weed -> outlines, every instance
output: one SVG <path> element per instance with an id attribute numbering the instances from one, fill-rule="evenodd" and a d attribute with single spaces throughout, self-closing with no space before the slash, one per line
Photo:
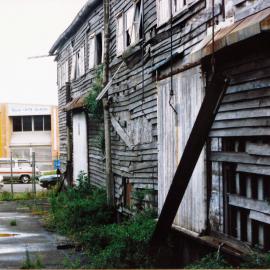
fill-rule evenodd
<path id="1" fill-rule="evenodd" d="M 233 267 L 220 255 L 218 257 L 216 253 L 211 253 L 207 255 L 200 260 L 194 263 L 187 266 L 186 268 L 189 269 L 227 269 L 225 268 L 229 269 Z"/>
<path id="2" fill-rule="evenodd" d="M 73 260 L 66 256 L 63 262 L 63 264 L 64 268 L 69 269 L 77 269 L 81 268 L 81 262 L 79 258 L 78 258 L 74 260 Z"/>
<path id="3" fill-rule="evenodd" d="M 50 200 L 51 204 L 51 210 L 49 214 L 49 227 L 61 233 L 68 235 L 81 244 L 86 251 L 90 262 L 89 268 L 134 268 L 149 267 L 153 265 L 151 257 L 147 256 L 148 243 L 155 227 L 154 212 L 149 210 L 139 213 L 120 224 L 115 224 L 115 210 L 107 207 L 106 194 L 104 190 L 91 186 L 87 178 L 82 174 L 78 179 L 79 185 L 72 189 L 68 189 L 65 193 L 61 193 L 57 196 L 51 196 Z M 68 266 L 71 268 L 77 268 L 77 263 Z"/>
<path id="4" fill-rule="evenodd" d="M 10 222 L 10 226 L 17 226 L 17 221 L 15 220 L 11 220 Z"/>
<path id="5" fill-rule="evenodd" d="M 41 258 L 38 256 L 37 255 L 34 261 L 31 260 L 31 259 L 29 251 L 26 248 L 26 258 L 21 267 L 21 269 L 40 269 L 44 268 L 43 263 L 42 265 Z"/>

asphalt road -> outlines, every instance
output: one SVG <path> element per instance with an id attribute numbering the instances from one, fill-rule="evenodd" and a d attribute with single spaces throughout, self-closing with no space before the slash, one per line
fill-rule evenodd
<path id="1" fill-rule="evenodd" d="M 14 192 L 31 192 L 32 190 L 32 184 L 14 184 L 13 187 Z M 0 192 L 2 191 L 6 191 L 11 192 L 11 184 L 4 184 L 4 186 L 0 191 Z M 37 182 L 36 187 L 36 191 L 37 191 L 48 190 L 43 188 L 42 188 Z"/>
<path id="2" fill-rule="evenodd" d="M 64 237 L 58 235 L 47 231 L 42 226 L 42 222 L 40 216 L 33 216 L 23 202 L 0 202 L 0 269 L 6 269 L 11 268 L 20 269 L 26 259 L 26 250 L 28 250 L 32 262 L 35 262 L 37 258 L 39 258 L 44 268 L 58 268 L 63 269 L 66 259 L 71 260 L 72 263 L 80 255 L 72 249 L 64 250 L 57 249 L 57 245 L 62 245 L 71 242 Z M 16 226 L 11 225 L 12 221 L 16 221 Z"/>

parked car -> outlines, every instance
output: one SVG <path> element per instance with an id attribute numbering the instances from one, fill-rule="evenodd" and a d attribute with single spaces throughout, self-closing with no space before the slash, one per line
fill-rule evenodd
<path id="1" fill-rule="evenodd" d="M 14 180 L 18 180 L 23 183 L 29 183 L 32 177 L 33 169 L 31 164 L 29 160 L 23 159 L 13 159 L 12 162 L 12 170 L 13 178 Z M 6 179 L 10 179 L 11 175 L 11 160 L 8 158 L 0 158 L 0 176 L 2 176 L 4 180 Z M 40 174 L 39 168 L 35 168 L 36 176 L 37 178 Z"/>
<path id="2" fill-rule="evenodd" d="M 3 175 L 2 177 L 0 174 L 0 189 L 4 187 Z"/>
<path id="3" fill-rule="evenodd" d="M 54 186 L 56 185 L 60 178 L 60 175 L 54 174 L 52 175 L 47 175 L 39 177 L 39 182 L 41 187 L 49 189 Z"/>

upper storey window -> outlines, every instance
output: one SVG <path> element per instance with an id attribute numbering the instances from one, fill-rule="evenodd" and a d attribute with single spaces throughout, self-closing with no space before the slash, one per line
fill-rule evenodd
<path id="1" fill-rule="evenodd" d="M 69 80 L 68 72 L 69 72 L 68 60 L 66 60 L 63 64 L 58 67 L 58 87 L 60 88 L 64 86 L 66 82 L 70 81 Z"/>
<path id="2" fill-rule="evenodd" d="M 117 17 L 117 44 L 116 48 L 118 56 L 122 54 L 125 49 L 129 46 L 134 44 L 139 41 L 142 36 L 142 2 L 140 1 L 136 1 L 126 12 L 120 13 Z"/>
<path id="3" fill-rule="evenodd" d="M 157 0 L 156 5 L 157 3 L 157 16 L 158 26 L 160 26 L 170 20 L 171 15 L 174 16 L 178 14 L 182 10 L 191 3 L 195 1 L 193 0 Z"/>
<path id="4" fill-rule="evenodd" d="M 72 59 L 71 77 L 71 80 L 77 79 L 81 77 L 81 76 L 85 74 L 85 49 L 83 45 L 78 51 L 73 54 Z"/>
<path id="5" fill-rule="evenodd" d="M 89 36 L 88 43 L 89 54 L 88 58 L 89 62 L 89 69 L 92 69 L 103 62 L 103 33 L 99 33 L 99 34 Z"/>

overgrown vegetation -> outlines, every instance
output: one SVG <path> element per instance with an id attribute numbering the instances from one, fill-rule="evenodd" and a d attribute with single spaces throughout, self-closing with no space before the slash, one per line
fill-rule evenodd
<path id="1" fill-rule="evenodd" d="M 27 200 L 31 200 L 35 198 L 37 199 L 41 199 L 48 198 L 49 192 L 47 191 L 41 191 L 36 193 L 36 197 L 32 192 L 25 192 L 15 193 L 14 192 L 13 197 L 11 192 L 4 191 L 0 193 L 0 201 L 6 201 Z"/>
<path id="2" fill-rule="evenodd" d="M 229 269 L 233 267 L 219 254 L 215 253 L 211 253 L 207 255 L 200 260 L 191 264 L 186 267 L 188 269 Z"/>
<path id="3" fill-rule="evenodd" d="M 186 268 L 189 269 L 228 269 L 235 268 L 221 255 L 217 253 L 212 253 L 207 255 L 198 261 L 194 263 L 187 266 Z M 242 269 L 269 269 L 270 267 L 270 253 L 263 253 L 259 251 L 253 251 L 253 253 L 243 258 L 243 262 L 238 265 L 237 264 L 237 268 Z"/>
<path id="4" fill-rule="evenodd" d="M 103 115 L 103 106 L 102 101 L 97 101 L 96 99 L 103 87 L 103 65 L 100 65 L 97 69 L 96 77 L 91 85 L 91 87 L 88 92 L 88 94 L 85 101 L 88 112 L 93 115 L 94 118 L 101 119 Z"/>
<path id="5" fill-rule="evenodd" d="M 39 256 L 35 256 L 37 257 L 33 260 L 31 259 L 30 254 L 28 250 L 26 250 L 26 256 L 25 260 L 22 265 L 21 269 L 40 269 L 44 268 L 44 267 Z"/>
<path id="6" fill-rule="evenodd" d="M 104 190 L 90 186 L 86 177 L 80 177 L 79 182 L 79 186 L 72 189 L 68 189 L 67 192 L 51 197 L 51 211 L 49 221 L 49 226 L 59 232 L 69 236 L 82 245 L 86 251 L 88 259 L 88 268 L 134 268 L 151 267 L 152 262 L 149 256 L 146 256 L 147 250 L 147 245 L 152 234 L 155 225 L 154 214 L 151 210 L 140 212 L 135 216 L 119 224 L 116 223 L 115 215 L 115 211 L 107 206 L 106 201 L 106 194 Z"/>

